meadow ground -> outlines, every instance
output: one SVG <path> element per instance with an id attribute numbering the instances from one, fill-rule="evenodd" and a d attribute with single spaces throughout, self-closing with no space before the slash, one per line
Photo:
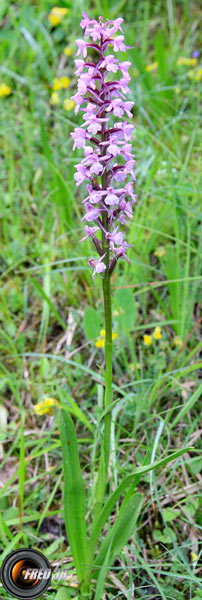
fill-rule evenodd
<path id="1" fill-rule="evenodd" d="M 85 0 L 85 10 L 90 16 L 125 17 L 124 31 L 127 43 L 134 47 L 126 52 L 131 63 L 131 93 L 135 101 L 133 146 L 136 160 L 136 185 L 137 201 L 132 222 L 127 225 L 130 264 L 120 260 L 112 278 L 113 301 L 113 388 L 116 405 L 113 411 L 110 489 L 146 459 L 148 463 L 186 446 L 193 446 L 194 450 L 140 478 L 137 489 L 144 494 L 143 508 L 136 531 L 107 574 L 103 598 L 198 600 L 202 599 L 202 556 L 201 533 L 202 529 L 201 382 L 201 220 L 201 140 L 200 99 L 202 74 L 200 25 L 201 13 L 200 2 L 185 0 L 130 1 Z M 80 0 L 60 2 L 60 6 L 69 9 L 59 24 L 53 23 L 48 16 L 54 4 L 47 0 L 27 0 L 15 2 L 0 0 L 0 59 L 1 167 L 0 172 L 1 206 L 0 272 L 1 278 L 0 317 L 1 321 L 0 448 L 0 506 L 1 560 L 14 549 L 28 546 L 40 549 L 53 564 L 68 564 L 70 583 L 77 583 L 63 522 L 63 479 L 58 421 L 59 406 L 68 407 L 76 425 L 82 471 L 86 486 L 87 510 L 94 493 L 97 461 L 98 425 L 103 406 L 103 307 L 99 275 L 92 283 L 92 272 L 87 259 L 96 255 L 88 239 L 81 244 L 84 189 L 75 188 L 74 167 L 83 151 L 72 151 L 71 131 L 81 120 L 80 114 L 75 117 L 71 99 L 76 90 L 76 79 L 74 74 L 75 38 L 81 37 L 79 25 L 84 4 Z M 48 398 L 58 401 L 39 415 L 34 407 Z M 59 585 L 56 581 L 43 597 L 52 600 Z M 10 597 L 1 586 L 1 598 Z"/>

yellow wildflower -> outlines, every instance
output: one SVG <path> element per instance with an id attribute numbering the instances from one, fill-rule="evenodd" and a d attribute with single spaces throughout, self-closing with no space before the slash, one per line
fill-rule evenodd
<path id="1" fill-rule="evenodd" d="M 72 49 L 68 46 L 66 46 L 63 51 L 66 56 L 71 56 L 72 54 Z"/>
<path id="2" fill-rule="evenodd" d="M 174 338 L 174 342 L 175 346 L 182 346 L 183 343 L 180 337 L 179 336 L 175 336 Z"/>
<path id="3" fill-rule="evenodd" d="M 181 94 L 180 93 L 180 87 L 179 86 L 175 86 L 174 90 L 177 95 Z"/>
<path id="4" fill-rule="evenodd" d="M 191 552 L 192 562 L 196 562 L 198 558 L 198 555 L 194 552 L 193 551 Z"/>
<path id="5" fill-rule="evenodd" d="M 151 336 L 146 334 L 145 336 L 144 334 L 144 343 L 146 346 L 150 346 L 152 344 L 152 340 Z"/>
<path id="6" fill-rule="evenodd" d="M 68 10 L 67 8 L 57 7 L 53 7 L 49 15 L 48 14 L 48 18 L 52 26 L 53 27 L 54 27 L 61 23 L 61 22 L 65 16 L 68 12 Z"/>
<path id="7" fill-rule="evenodd" d="M 115 332 L 113 332 L 112 335 L 112 340 L 116 339 L 118 336 L 119 335 Z"/>
<path id="8" fill-rule="evenodd" d="M 189 65 L 194 66 L 198 65 L 197 64 L 197 58 L 189 58 L 191 59 L 187 59 L 187 63 L 186 63 L 189 67 Z"/>
<path id="9" fill-rule="evenodd" d="M 70 81 L 69 77 L 65 76 L 64 76 L 60 77 L 60 79 L 61 87 L 65 89 L 66 88 L 69 86 L 70 82 Z"/>
<path id="10" fill-rule="evenodd" d="M 202 77 L 202 68 L 198 68 L 200 69 L 197 69 L 195 77 L 195 81 L 200 81 Z"/>
<path id="11" fill-rule="evenodd" d="M 7 96 L 11 94 L 11 90 L 10 86 L 9 86 L 4 83 L 0 84 L 0 97 L 5 96 Z"/>
<path id="12" fill-rule="evenodd" d="M 134 363 L 136 364 L 132 363 L 131 362 L 128 366 L 131 371 L 134 372 L 136 366 L 137 369 L 140 369 L 141 367 L 141 366 L 139 362 Z"/>
<path id="13" fill-rule="evenodd" d="M 162 327 L 157 326 L 154 331 L 153 336 L 156 340 L 162 339 L 161 328 Z"/>
<path id="14" fill-rule="evenodd" d="M 75 104 L 76 103 L 72 100 L 68 98 L 67 97 L 64 101 L 63 106 L 66 111 L 70 111 L 74 108 Z"/>
<path id="15" fill-rule="evenodd" d="M 146 71 L 150 72 L 155 71 L 158 67 L 158 62 L 156 61 L 148 65 L 146 65 Z"/>
<path id="16" fill-rule="evenodd" d="M 104 348 L 105 344 L 105 340 L 100 338 L 99 337 L 95 344 L 96 347 L 99 348 Z"/>
<path id="17" fill-rule="evenodd" d="M 115 317 L 119 316 L 120 313 L 116 310 L 113 311 L 113 316 L 115 316 Z"/>
<path id="18" fill-rule="evenodd" d="M 54 405 L 58 406 L 58 401 L 52 398 L 46 398 L 41 401 L 34 406 L 34 411 L 36 414 L 41 416 L 42 415 L 46 413 L 52 414 L 52 408 Z"/>
<path id="19" fill-rule="evenodd" d="M 176 64 L 178 65 L 176 66 L 183 66 L 181 65 L 191 66 L 195 66 L 197 63 L 197 58 L 193 58 L 179 57 L 179 59 L 178 59 Z"/>
<path id="20" fill-rule="evenodd" d="M 54 78 L 53 81 L 53 86 L 52 86 L 54 91 L 56 91 L 60 90 L 62 86 L 61 87 L 61 83 L 60 78 Z"/>
<path id="21" fill-rule="evenodd" d="M 202 69 L 201 67 L 199 68 L 198 69 L 194 71 L 193 69 L 188 72 L 188 75 L 190 79 L 194 79 L 197 82 L 201 81 L 202 77 Z"/>
<path id="22" fill-rule="evenodd" d="M 154 255 L 160 258 L 160 257 L 164 256 L 165 252 L 166 252 L 164 247 L 163 246 L 159 246 L 155 252 L 154 251 Z"/>
<path id="23" fill-rule="evenodd" d="M 63 88 L 65 89 L 66 88 L 69 86 L 70 81 L 69 77 L 65 76 L 63 76 L 59 78 L 54 78 L 53 81 L 53 90 L 56 91 L 57 91 Z"/>
<path id="24" fill-rule="evenodd" d="M 105 338 L 106 334 L 106 333 L 105 329 L 101 329 L 103 330 L 100 330 L 100 333 L 101 338 L 98 339 L 98 344 L 96 341 L 96 346 L 99 347 L 104 347 L 104 339 L 103 340 L 101 339 L 102 338 Z M 113 332 L 112 335 L 112 340 L 116 339 L 118 336 L 119 335 L 115 332 Z M 101 342 L 102 344 L 99 343 Z"/>
<path id="25" fill-rule="evenodd" d="M 50 98 L 50 104 L 55 105 L 59 103 L 59 96 L 58 92 L 53 92 Z"/>

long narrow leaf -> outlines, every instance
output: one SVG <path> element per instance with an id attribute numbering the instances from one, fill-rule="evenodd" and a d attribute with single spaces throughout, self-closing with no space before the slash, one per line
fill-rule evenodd
<path id="1" fill-rule="evenodd" d="M 66 325 L 50 298 L 49 298 L 40 284 L 35 278 L 32 278 L 32 281 L 35 286 L 38 290 L 43 298 L 47 303 L 50 309 L 54 314 L 61 326 L 65 331 L 66 329 Z"/>
<path id="2" fill-rule="evenodd" d="M 61 405 L 64 410 L 69 412 L 71 413 L 78 419 L 93 433 L 94 431 L 93 425 L 90 422 L 86 415 L 82 412 L 80 408 L 77 404 L 70 396 L 68 393 L 64 392 L 64 390 L 61 391 L 58 386 L 58 394 L 61 401 Z M 64 398 L 65 396 L 65 400 L 64 402 Z M 70 406 L 67 405 L 69 404 Z"/>
<path id="3" fill-rule="evenodd" d="M 52 154 L 52 151 L 44 125 L 43 120 L 40 118 L 41 141 L 42 140 L 44 155 L 48 163 L 50 171 L 52 175 L 52 180 L 50 184 L 52 189 L 53 195 L 53 199 L 56 205 L 59 215 L 66 224 L 70 230 L 72 221 L 72 197 L 70 202 L 69 195 L 69 186 L 67 186 L 66 182 L 59 170 L 55 166 Z M 75 205 L 75 198 L 74 203 Z"/>
<path id="4" fill-rule="evenodd" d="M 93 559 L 94 553 L 99 535 L 103 528 L 115 505 L 117 501 L 121 495 L 125 490 L 130 483 L 133 482 L 134 478 L 137 475 L 148 472 L 160 466 L 162 466 L 184 454 L 186 452 L 195 449 L 192 447 L 188 447 L 177 451 L 171 454 L 171 455 L 155 461 L 151 464 L 136 468 L 133 473 L 124 478 L 117 488 L 110 497 L 103 508 L 98 518 L 93 521 L 91 534 L 89 542 L 89 548 L 88 561 L 90 565 Z"/>
<path id="5" fill-rule="evenodd" d="M 84 578 L 85 568 L 87 561 L 87 542 L 85 516 L 85 496 L 84 485 L 79 460 L 79 456 L 75 431 L 73 422 L 68 412 L 61 410 L 60 421 L 60 430 L 62 449 L 64 476 L 64 513 L 66 530 L 79 581 L 80 582 Z"/>
<path id="6" fill-rule="evenodd" d="M 96 566 L 103 564 L 105 556 L 111 542 L 111 550 L 109 560 L 110 565 L 115 558 L 126 544 L 134 531 L 137 519 L 139 515 L 142 506 L 143 498 L 143 494 L 135 493 L 130 499 L 127 504 L 121 508 L 116 521 L 112 528 L 109 531 L 107 535 L 102 542 L 100 550 L 96 558 L 95 563 Z"/>
<path id="7" fill-rule="evenodd" d="M 105 581 L 107 571 L 110 565 L 110 558 L 111 546 L 112 542 L 111 541 L 107 550 L 105 558 L 99 573 L 94 599 L 95 600 L 101 600 L 103 596 Z"/>
<path id="8" fill-rule="evenodd" d="M 184 418 L 184 417 L 187 413 L 193 406 L 197 400 L 201 397 L 202 391 L 202 383 L 198 388 L 191 396 L 187 402 L 179 412 L 175 419 L 174 420 L 170 425 L 170 429 L 176 426 L 180 420 Z"/>
<path id="9" fill-rule="evenodd" d="M 73 590 L 69 590 L 69 589 L 63 586 L 57 592 L 55 598 L 55 600 L 69 600 L 73 595 Z"/>

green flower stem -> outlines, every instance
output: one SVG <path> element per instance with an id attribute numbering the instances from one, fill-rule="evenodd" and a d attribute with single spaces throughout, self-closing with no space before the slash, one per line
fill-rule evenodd
<path id="1" fill-rule="evenodd" d="M 110 258 L 109 257 L 109 242 L 106 238 L 103 229 L 102 232 L 102 249 L 105 256 L 104 260 L 106 267 L 104 274 L 103 283 L 104 311 L 105 317 L 105 395 L 104 399 L 105 409 L 109 406 L 112 401 L 112 321 L 111 298 L 110 278 L 109 267 Z M 104 478 L 105 480 L 103 488 L 103 500 L 107 481 L 108 471 L 108 467 L 110 452 L 111 417 L 111 410 L 104 416 Z M 105 231 L 109 230 L 108 212 L 103 211 L 103 226 Z M 107 188 L 108 183 L 106 170 L 101 177 L 102 185 L 102 190 L 108 189 Z M 102 123 L 102 142 L 105 141 L 105 122 Z M 105 156 L 106 152 L 106 145 L 103 145 L 102 155 Z M 105 117 L 105 111 L 102 116 Z M 102 452 L 101 454 L 101 461 L 102 459 Z"/>
<path id="2" fill-rule="evenodd" d="M 109 231 L 108 215 L 107 210 L 102 212 L 102 223 L 104 230 L 102 230 L 102 255 L 105 255 L 103 260 L 106 266 L 102 283 L 103 283 L 104 312 L 105 316 L 105 385 L 104 406 L 106 410 L 112 402 L 112 320 L 111 297 L 110 277 L 109 266 L 110 261 L 109 252 L 109 241 L 106 239 L 104 231 Z M 93 530 L 102 509 L 107 482 L 110 453 L 111 429 L 111 410 L 104 416 L 104 443 L 101 439 L 101 448 L 96 489 L 96 500 L 93 517 L 92 528 Z M 91 538 L 89 543 L 88 552 L 88 564 L 92 566 L 97 539 Z M 89 590 L 92 569 L 90 566 L 86 572 L 84 585 L 86 590 Z M 102 186 L 102 190 L 107 189 L 107 175 L 105 171 L 101 178 Z M 105 125 L 103 122 L 102 129 L 102 141 L 105 141 Z M 106 147 L 104 144 L 102 152 L 103 157 L 106 153 Z M 105 117 L 105 113 L 101 115 Z"/>
<path id="3" fill-rule="evenodd" d="M 104 313 L 105 311 L 105 381 L 105 394 L 104 401 L 105 409 L 107 409 L 112 402 L 112 321 L 111 298 L 110 276 L 109 271 L 109 247 L 106 254 L 106 268 L 105 275 L 103 281 Z M 105 476 L 106 480 L 107 480 L 110 451 L 111 417 L 111 410 L 104 416 L 104 446 L 105 468 Z"/>
<path id="4" fill-rule="evenodd" d="M 111 292 L 109 266 L 109 246 L 102 249 L 106 252 L 105 260 L 106 268 L 103 280 L 104 314 L 105 312 L 105 392 L 104 401 L 105 409 L 108 408 L 112 401 L 112 320 L 111 297 Z M 111 429 L 111 410 L 104 416 L 104 445 L 101 444 L 101 449 L 98 473 L 98 478 L 96 490 L 96 504 L 95 504 L 92 528 L 94 527 L 97 520 L 103 507 L 103 502 L 106 488 L 110 453 Z M 88 554 L 88 564 L 92 565 L 97 541 L 94 537 L 89 539 Z M 86 590 L 89 590 L 92 570 L 91 566 L 86 571 L 85 581 L 84 585 Z"/>
<path id="5" fill-rule="evenodd" d="M 104 247 L 104 242 L 103 245 L 103 252 L 106 253 L 104 261 L 106 266 L 103 282 L 104 311 L 105 315 L 105 385 L 104 408 L 108 408 L 112 401 L 112 321 L 111 298 L 110 276 L 109 269 L 109 245 Z M 104 445 L 101 440 L 101 450 L 99 463 L 98 476 L 96 491 L 96 502 L 94 510 L 94 523 L 98 517 L 102 508 L 107 482 L 110 451 L 111 425 L 111 410 L 104 416 Z"/>

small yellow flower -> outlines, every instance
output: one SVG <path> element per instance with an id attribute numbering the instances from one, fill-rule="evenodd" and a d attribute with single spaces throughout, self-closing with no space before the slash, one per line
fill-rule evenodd
<path id="1" fill-rule="evenodd" d="M 156 61 L 150 64 L 146 65 L 146 71 L 150 72 L 155 71 L 158 67 L 158 62 Z"/>
<path id="2" fill-rule="evenodd" d="M 61 19 L 60 16 L 55 15 L 50 13 L 48 16 L 48 18 L 52 26 L 53 27 L 54 27 L 61 23 Z"/>
<path id="3" fill-rule="evenodd" d="M 75 104 L 76 103 L 72 100 L 68 98 L 67 97 L 64 101 L 63 106 L 66 111 L 70 111 L 74 108 Z"/>
<path id="4" fill-rule="evenodd" d="M 100 338 L 99 337 L 95 344 L 96 347 L 99 348 L 104 348 L 105 344 L 105 340 Z"/>
<path id="5" fill-rule="evenodd" d="M 157 326 L 154 331 L 153 336 L 156 340 L 162 339 L 161 328 L 158 326 Z"/>
<path id="6" fill-rule="evenodd" d="M 0 85 L 0 97 L 7 96 L 11 94 L 11 90 L 10 86 L 7 85 L 3 83 L 1 84 Z"/>
<path id="7" fill-rule="evenodd" d="M 154 255 L 160 258 L 160 257 L 164 256 L 166 251 L 164 247 L 163 246 L 159 246 L 155 252 L 154 251 Z"/>
<path id="8" fill-rule="evenodd" d="M 174 90 L 177 96 L 178 95 L 180 94 L 180 87 L 179 86 L 175 86 Z"/>
<path id="9" fill-rule="evenodd" d="M 63 77 L 60 77 L 60 81 L 61 87 L 65 89 L 69 86 L 70 82 L 70 81 L 69 77 L 65 76 L 61 76 Z"/>
<path id="10" fill-rule="evenodd" d="M 198 558 L 198 555 L 194 552 L 193 551 L 191 552 L 192 562 L 196 562 Z"/>
<path id="11" fill-rule="evenodd" d="M 116 310 L 113 311 L 113 316 L 115 316 L 115 317 L 119 316 L 119 312 Z"/>
<path id="12" fill-rule="evenodd" d="M 175 346 L 182 346 L 183 344 L 183 343 L 180 337 L 179 336 L 175 336 L 174 338 L 174 342 Z"/>
<path id="13" fill-rule="evenodd" d="M 195 78 L 196 81 L 200 81 L 202 77 L 202 68 L 198 68 L 200 69 L 197 69 L 196 73 Z"/>
<path id="14" fill-rule="evenodd" d="M 53 81 L 53 86 L 52 86 L 54 91 L 56 91 L 60 90 L 62 86 L 61 83 L 60 78 L 54 78 Z"/>
<path id="15" fill-rule="evenodd" d="M 190 79 L 193 79 L 194 75 L 194 71 L 192 68 L 190 71 L 189 69 L 188 76 Z"/>
<path id="16" fill-rule="evenodd" d="M 144 343 L 146 346 L 150 346 L 152 344 L 152 340 L 151 336 L 146 334 L 145 336 L 144 334 Z"/>
<path id="17" fill-rule="evenodd" d="M 181 142 L 183 143 L 187 143 L 189 140 L 189 136 L 185 135 L 182 135 L 181 138 Z"/>
<path id="18" fill-rule="evenodd" d="M 178 65 L 176 66 L 184 66 L 182 65 L 191 66 L 195 66 L 197 63 L 197 58 L 193 58 L 179 57 L 179 59 L 178 59 L 176 64 Z"/>
<path id="19" fill-rule="evenodd" d="M 51 414 L 52 412 L 52 408 L 54 405 L 58 406 L 58 401 L 52 398 L 45 398 L 45 399 L 38 403 L 34 406 L 34 412 L 38 415 L 40 416 L 47 413 Z"/>
<path id="20" fill-rule="evenodd" d="M 131 363 L 128 365 L 131 371 L 134 372 L 136 366 L 137 369 L 140 369 L 141 367 L 140 363 L 136 362 L 138 363 L 133 364 L 135 363 Z"/>
<path id="21" fill-rule="evenodd" d="M 181 66 L 185 64 L 184 61 L 185 60 L 184 57 L 179 57 L 176 63 L 177 66 Z"/>
<path id="22" fill-rule="evenodd" d="M 115 340 L 118 336 L 119 335 L 115 332 L 113 332 L 112 335 L 112 340 Z"/>
<path id="23" fill-rule="evenodd" d="M 53 90 L 56 91 L 57 91 L 63 88 L 64 89 L 66 89 L 69 85 L 70 81 L 69 77 L 65 76 L 63 76 L 59 78 L 54 78 L 53 83 Z"/>
<path id="24" fill-rule="evenodd" d="M 49 15 L 48 14 L 48 18 L 52 26 L 53 27 L 54 27 L 61 23 L 61 22 L 65 16 L 68 12 L 68 10 L 67 8 L 53 7 Z"/>
<path id="25" fill-rule="evenodd" d="M 100 336 L 104 338 L 105 338 L 106 334 L 106 333 L 105 329 L 101 329 L 103 330 L 100 330 Z M 112 332 L 112 340 L 116 339 L 118 336 L 119 335 L 115 332 Z"/>
<path id="26" fill-rule="evenodd" d="M 55 105 L 59 103 L 59 96 L 58 92 L 53 92 L 50 98 L 50 104 Z"/>
<path id="27" fill-rule="evenodd" d="M 193 58 L 195 57 L 189 59 L 189 63 L 186 63 L 192 66 L 196 66 L 197 64 L 197 58 Z"/>
<path id="28" fill-rule="evenodd" d="M 72 49 L 68 46 L 66 46 L 63 51 L 66 56 L 71 56 L 72 54 Z"/>

